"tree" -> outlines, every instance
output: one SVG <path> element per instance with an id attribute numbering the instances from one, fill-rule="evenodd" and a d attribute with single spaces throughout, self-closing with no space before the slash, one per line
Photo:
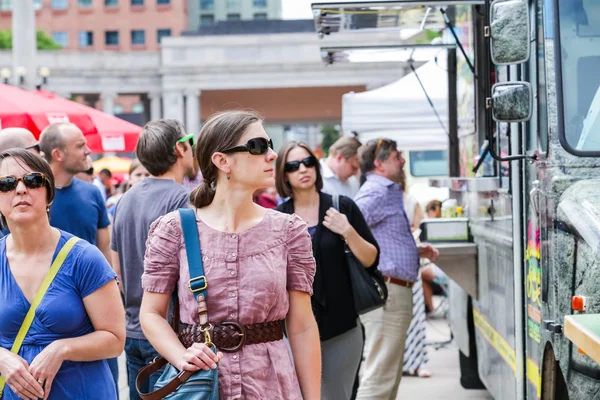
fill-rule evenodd
<path id="1" fill-rule="evenodd" d="M 334 126 L 330 125 L 324 125 L 321 129 L 321 133 L 323 136 L 321 147 L 322 150 L 326 157 L 328 155 L 329 149 L 331 146 L 340 136 L 338 129 Z"/>
<path id="2" fill-rule="evenodd" d="M 36 33 L 37 47 L 38 50 L 56 50 L 61 49 L 61 46 L 58 44 L 42 30 L 38 30 Z M 0 31 L 0 49 L 5 50 L 12 49 L 12 31 L 10 30 Z"/>

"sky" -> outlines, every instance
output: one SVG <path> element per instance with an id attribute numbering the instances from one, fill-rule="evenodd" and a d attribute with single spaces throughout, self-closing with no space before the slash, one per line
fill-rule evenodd
<path id="1" fill-rule="evenodd" d="M 282 0 L 282 13 L 283 19 L 312 19 L 311 4 L 317 0 Z"/>

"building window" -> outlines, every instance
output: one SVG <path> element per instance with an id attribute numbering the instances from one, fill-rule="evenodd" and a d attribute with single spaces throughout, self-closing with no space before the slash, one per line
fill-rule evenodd
<path id="1" fill-rule="evenodd" d="M 79 43 L 79 47 L 89 47 L 93 46 L 93 32 L 89 31 L 82 31 L 80 32 L 79 33 L 78 41 Z"/>
<path id="2" fill-rule="evenodd" d="M 91 0 L 78 0 L 78 6 L 81 8 L 88 8 L 92 7 L 93 3 L 92 5 L 93 1 Z"/>
<path id="3" fill-rule="evenodd" d="M 238 13 L 231 13 L 227 14 L 227 20 L 234 21 L 242 20 L 241 19 L 241 15 Z"/>
<path id="4" fill-rule="evenodd" d="M 158 29 L 157 32 L 157 42 L 160 44 L 162 40 L 162 38 L 171 36 L 171 29 Z"/>
<path id="5" fill-rule="evenodd" d="M 104 3 L 105 7 L 117 7 L 119 4 L 119 0 L 104 0 Z"/>
<path id="6" fill-rule="evenodd" d="M 144 4 L 144 0 L 131 0 L 131 6 L 143 6 Z"/>
<path id="7" fill-rule="evenodd" d="M 123 106 L 121 105 L 116 104 L 114 105 L 113 106 L 113 113 L 114 115 L 123 114 Z"/>
<path id="8" fill-rule="evenodd" d="M 156 1 L 157 5 L 168 5 L 172 2 L 169 0 L 158 0 Z"/>
<path id="9" fill-rule="evenodd" d="M 68 32 L 64 31 L 60 31 L 62 32 L 53 32 L 52 37 L 53 40 L 63 48 L 68 47 Z"/>
<path id="10" fill-rule="evenodd" d="M 253 0 L 253 7 L 256 8 L 266 8 L 267 6 L 267 0 Z"/>
<path id="11" fill-rule="evenodd" d="M 145 31 L 143 30 L 132 30 L 131 33 L 131 41 L 132 45 L 145 45 Z"/>
<path id="12" fill-rule="evenodd" d="M 200 20 L 200 24 L 201 26 L 212 25 L 214 24 L 214 15 L 210 14 L 205 14 L 207 15 L 201 15 Z"/>
<path id="13" fill-rule="evenodd" d="M 137 113 L 139 114 L 144 113 L 144 105 L 140 103 L 139 103 L 132 105 L 132 113 Z"/>
<path id="14" fill-rule="evenodd" d="M 213 10 L 214 8 L 214 0 L 200 0 L 200 9 L 203 10 Z"/>
<path id="15" fill-rule="evenodd" d="M 12 0 L 0 0 L 0 11 L 11 11 L 12 9 Z"/>
<path id="16" fill-rule="evenodd" d="M 108 46 L 118 46 L 119 44 L 119 32 L 117 31 L 106 31 L 105 34 L 105 45 Z"/>
<path id="17" fill-rule="evenodd" d="M 268 17 L 267 13 L 255 13 L 254 15 L 254 19 L 257 20 L 267 20 L 268 18 Z"/>
<path id="18" fill-rule="evenodd" d="M 34 0 L 34 9 L 37 10 L 41 10 L 42 8 L 42 0 Z"/>
<path id="19" fill-rule="evenodd" d="M 68 8 L 68 0 L 52 0 L 51 3 L 51 7 L 54 9 L 64 9 Z"/>
<path id="20" fill-rule="evenodd" d="M 239 0 L 226 0 L 226 4 L 227 8 L 232 8 L 237 9 L 241 7 L 241 1 Z"/>

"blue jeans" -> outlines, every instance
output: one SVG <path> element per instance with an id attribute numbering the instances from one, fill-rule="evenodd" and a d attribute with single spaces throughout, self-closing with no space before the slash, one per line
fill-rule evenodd
<path id="1" fill-rule="evenodd" d="M 109 367 L 115 384 L 116 392 L 116 399 L 119 400 L 119 387 L 118 382 L 119 378 L 118 359 L 116 358 L 111 358 L 106 360 L 108 361 L 107 362 Z"/>
<path id="2" fill-rule="evenodd" d="M 152 346 L 148 340 L 128 338 L 126 340 L 125 349 L 127 361 L 127 366 L 130 400 L 141 400 L 137 392 L 136 385 L 135 383 L 139 370 L 147 365 L 156 357 L 160 356 Z M 152 390 L 162 371 L 162 370 L 151 376 L 149 382 L 144 382 L 139 389 L 144 393 L 148 393 Z"/>

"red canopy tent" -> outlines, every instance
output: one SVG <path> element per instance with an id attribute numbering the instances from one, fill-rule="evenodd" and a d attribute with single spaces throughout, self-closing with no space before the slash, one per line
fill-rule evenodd
<path id="1" fill-rule="evenodd" d="M 94 135 L 98 132 L 94 123 L 91 118 L 85 111 L 78 107 L 68 107 L 53 100 L 54 99 L 44 98 L 34 93 L 29 92 L 16 87 L 4 84 L 0 84 L 0 129 L 11 127 L 21 127 L 30 130 L 38 139 L 42 130 L 51 123 L 60 122 L 69 122 L 73 123 L 79 127 L 85 135 Z"/>
<path id="2" fill-rule="evenodd" d="M 138 139 L 143 127 L 141 127 L 88 106 L 62 98 L 53 93 L 41 90 L 34 92 L 40 97 L 54 102 L 61 107 L 68 109 L 76 109 L 86 114 L 90 118 L 96 129 L 95 133 L 86 134 L 88 145 L 93 153 L 116 152 L 135 152 Z"/>

